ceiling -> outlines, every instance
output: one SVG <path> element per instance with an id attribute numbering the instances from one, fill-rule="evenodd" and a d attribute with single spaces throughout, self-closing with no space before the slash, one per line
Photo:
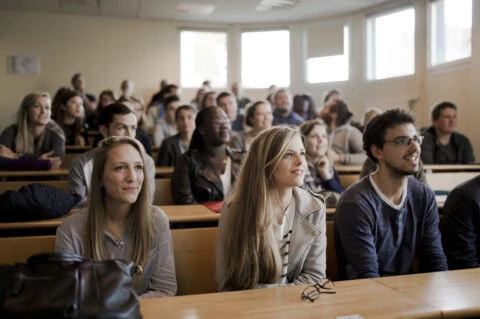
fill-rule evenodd
<path id="1" fill-rule="evenodd" d="M 0 9 L 11 10 L 20 10 L 100 16 L 134 18 L 143 19 L 154 19 L 222 23 L 252 23 L 275 22 L 296 21 L 335 15 L 356 11 L 393 0 L 295 0 L 300 3 L 295 7 L 290 9 L 280 9 L 268 11 L 257 11 L 256 8 L 261 0 L 0 0 Z M 206 15 L 198 14 L 201 12 L 212 11 L 211 14 Z M 276 0 L 280 2 L 285 0 Z"/>

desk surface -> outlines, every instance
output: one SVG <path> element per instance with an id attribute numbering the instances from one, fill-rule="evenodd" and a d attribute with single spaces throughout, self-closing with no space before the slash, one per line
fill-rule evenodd
<path id="1" fill-rule="evenodd" d="M 446 318 L 453 317 L 480 316 L 480 269 L 468 269 L 463 270 L 410 275 L 404 276 L 386 277 L 373 280 L 415 299 L 430 305 L 442 311 Z"/>
<path id="2" fill-rule="evenodd" d="M 357 314 L 365 318 L 395 318 L 402 317 L 419 318 L 441 318 L 441 313 L 434 307 L 416 300 L 370 279 L 363 280 L 336 282 L 335 295 L 323 294 L 313 303 L 301 299 L 301 293 L 306 286 L 295 286 L 234 292 L 185 296 L 154 299 L 140 300 L 141 311 L 145 319 L 158 318 L 221 318 L 233 317 L 238 318 L 332 318 Z"/>
<path id="3" fill-rule="evenodd" d="M 174 167 L 155 167 L 156 175 L 172 175 L 174 170 Z"/>
<path id="4" fill-rule="evenodd" d="M 460 172 L 465 171 L 480 172 L 480 164 L 425 164 L 424 169 L 428 172 Z M 336 165 L 335 168 L 339 174 L 359 174 L 363 165 Z"/>
<path id="5" fill-rule="evenodd" d="M 57 176 L 64 177 L 68 176 L 69 170 L 68 168 L 59 168 L 61 169 L 43 170 L 36 170 L 14 171 L 6 171 L 4 170 L 0 171 L 0 178 L 3 177 L 41 177 L 50 176 L 48 177 Z M 155 169 L 156 175 L 169 175 L 173 174 L 174 167 L 156 167 Z"/>

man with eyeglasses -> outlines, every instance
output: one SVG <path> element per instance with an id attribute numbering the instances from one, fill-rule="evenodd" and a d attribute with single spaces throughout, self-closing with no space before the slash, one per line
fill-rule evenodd
<path id="1" fill-rule="evenodd" d="M 447 270 L 447 261 L 442 248 L 440 233 L 438 229 L 439 217 L 434 193 L 428 186 L 409 176 L 418 170 L 423 137 L 417 134 L 413 116 L 405 110 L 394 109 L 377 116 L 367 125 L 363 137 L 364 149 L 369 157 L 378 164 L 378 170 L 362 179 L 350 187 L 342 196 L 337 206 L 335 227 L 337 248 L 341 265 L 346 267 L 341 269 L 341 275 L 350 279 L 399 275 L 411 273 L 416 259 L 420 262 L 420 271 L 438 271 Z"/>
<path id="2" fill-rule="evenodd" d="M 475 158 L 473 153 L 473 149 L 469 140 L 465 135 L 456 132 L 457 116 L 457 109 L 456 105 L 450 102 L 441 102 L 432 109 L 432 126 L 422 131 L 422 134 L 425 138 L 422 147 L 422 159 L 425 164 L 469 164 L 475 162 Z"/>

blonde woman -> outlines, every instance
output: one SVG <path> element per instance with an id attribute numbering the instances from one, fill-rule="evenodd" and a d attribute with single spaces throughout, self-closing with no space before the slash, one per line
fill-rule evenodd
<path id="1" fill-rule="evenodd" d="M 226 201 L 219 223 L 216 268 L 216 285 L 218 291 L 239 290 L 290 284 L 314 283 L 325 277 L 326 261 L 326 243 L 325 208 L 322 200 L 301 188 L 307 167 L 305 159 L 305 151 L 301 136 L 297 129 L 280 126 L 267 129 L 254 139 L 250 148 L 231 196 Z"/>
<path id="2" fill-rule="evenodd" d="M 119 259 L 130 260 L 142 267 L 143 273 L 137 278 L 135 288 L 140 298 L 152 298 L 176 295 L 176 281 L 170 229 L 167 216 L 157 207 L 150 205 L 149 184 L 143 182 L 146 176 L 144 151 L 142 146 L 135 139 L 128 137 L 113 137 L 107 138 L 101 142 L 93 167 L 90 194 L 87 208 L 69 217 L 57 230 L 56 243 L 56 251 L 79 254 L 97 261 L 107 259 Z"/>
<path id="3" fill-rule="evenodd" d="M 48 93 L 30 93 L 23 98 L 17 115 L 17 119 L 16 123 L 6 128 L 2 133 L 0 137 L 0 157 L 12 159 L 20 158 L 29 159 L 41 159 L 50 160 L 53 168 L 58 168 L 65 155 L 65 136 L 61 128 L 51 119 L 51 101 Z"/>

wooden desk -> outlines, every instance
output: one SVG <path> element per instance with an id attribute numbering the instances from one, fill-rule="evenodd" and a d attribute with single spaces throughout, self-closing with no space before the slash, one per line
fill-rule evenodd
<path id="1" fill-rule="evenodd" d="M 362 166 L 363 165 L 344 165 L 338 164 L 334 166 L 337 171 L 340 174 L 338 175 L 345 174 L 359 174 L 361 170 Z"/>
<path id="2" fill-rule="evenodd" d="M 480 172 L 480 164 L 424 164 L 424 169 L 428 172 L 465 172 L 467 171 Z"/>
<path id="3" fill-rule="evenodd" d="M 156 173 L 156 177 L 169 177 L 173 174 L 174 168 L 175 167 L 156 167 L 155 169 Z"/>
<path id="4" fill-rule="evenodd" d="M 430 305 L 441 310 L 445 318 L 455 317 L 480 316 L 480 269 L 469 269 L 463 270 L 440 272 L 424 274 L 418 274 L 403 276 L 387 277 L 375 279 L 375 281 L 393 289 L 417 300 Z"/>
<path id="5" fill-rule="evenodd" d="M 59 168 L 61 169 L 41 170 L 16 171 L 0 171 L 0 179 L 3 179 L 9 177 L 23 177 L 21 178 L 30 177 L 59 177 L 63 179 L 66 179 L 68 175 L 68 169 L 66 168 Z"/>
<path id="6" fill-rule="evenodd" d="M 429 305 L 425 304 L 370 279 L 336 282 L 336 295 L 323 294 L 313 303 L 301 299 L 301 293 L 306 286 L 295 286 L 234 292 L 140 300 L 140 308 L 145 319 L 156 318 L 246 318 L 330 318 L 358 314 L 364 318 L 420 318 L 441 318 L 441 312 Z"/>

